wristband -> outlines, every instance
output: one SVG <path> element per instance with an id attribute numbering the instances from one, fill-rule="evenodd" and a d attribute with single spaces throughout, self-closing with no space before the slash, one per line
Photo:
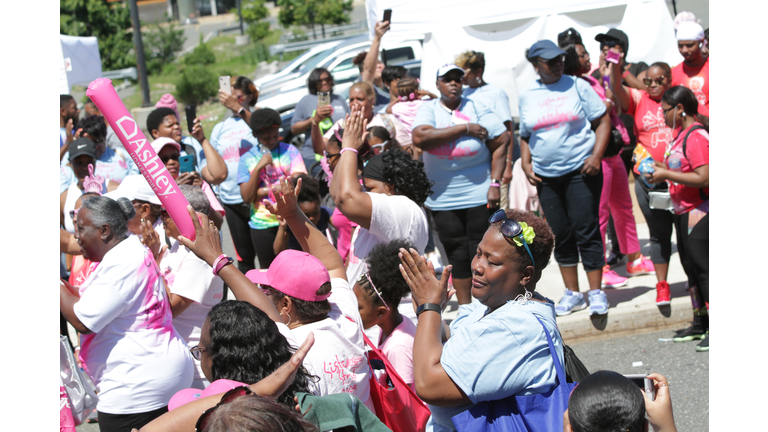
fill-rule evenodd
<path id="1" fill-rule="evenodd" d="M 245 108 L 241 107 L 239 111 L 238 109 L 238 115 L 242 117 L 245 112 Z"/>
<path id="2" fill-rule="evenodd" d="M 228 258 L 226 254 L 221 254 L 221 255 L 217 257 L 214 261 L 212 266 L 212 270 L 214 275 L 217 275 L 218 271 L 219 264 L 220 264 L 223 259 L 224 261 L 227 257 Z"/>
<path id="3" fill-rule="evenodd" d="M 491 178 L 491 185 L 495 184 L 499 184 L 501 182 L 497 179 L 493 178 Z"/>
<path id="4" fill-rule="evenodd" d="M 417 307 L 416 315 L 417 317 L 422 313 L 426 311 L 434 311 L 441 315 L 442 313 L 442 309 L 440 305 L 432 303 L 425 303 Z"/>
<path id="5" fill-rule="evenodd" d="M 342 154 L 346 151 L 351 151 L 355 153 L 356 154 L 358 154 L 358 150 L 353 148 L 342 148 L 339 154 L 341 155 Z"/>
<path id="6" fill-rule="evenodd" d="M 224 259 L 220 261 L 214 271 L 214 275 L 217 276 L 220 271 L 227 265 L 233 263 L 233 258 L 227 256 Z"/>
<path id="7" fill-rule="evenodd" d="M 494 187 L 500 187 L 500 184 L 495 182 L 493 182 L 489 184 L 491 185 L 489 186 Z"/>
<path id="8" fill-rule="evenodd" d="M 622 74 L 622 78 L 626 78 L 627 74 L 628 76 L 630 72 L 629 70 L 625 70 Z"/>

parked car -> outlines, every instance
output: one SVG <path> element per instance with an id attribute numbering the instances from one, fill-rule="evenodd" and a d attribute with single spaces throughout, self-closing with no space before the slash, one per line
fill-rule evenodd
<path id="1" fill-rule="evenodd" d="M 314 69 L 317 64 L 325 59 L 334 52 L 334 48 L 344 41 L 333 41 L 314 46 L 299 56 L 278 72 L 261 77 L 253 82 L 263 90 L 293 79 L 304 74 L 305 71 Z"/>
<path id="2" fill-rule="evenodd" d="M 357 80 L 360 74 L 358 68 L 351 63 L 355 56 L 362 51 L 367 51 L 370 45 L 367 35 L 363 35 L 348 39 L 334 48 L 334 52 L 325 59 L 313 67 L 324 67 L 330 71 L 335 81 L 334 93 L 341 95 Z M 312 69 L 306 68 L 304 73 L 293 79 L 286 81 L 279 85 L 271 85 L 267 88 L 262 88 L 259 100 L 259 107 L 271 108 L 281 112 L 294 108 L 301 98 L 307 94 L 307 79 Z M 394 42 L 387 42 L 381 47 L 385 50 L 388 64 L 394 64 L 411 60 L 422 60 L 422 37 Z"/>

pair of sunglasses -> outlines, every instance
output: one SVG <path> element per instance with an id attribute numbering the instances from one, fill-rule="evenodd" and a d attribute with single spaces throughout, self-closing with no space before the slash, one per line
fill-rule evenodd
<path id="1" fill-rule="evenodd" d="M 248 395 L 255 394 L 248 386 L 239 386 L 241 387 L 236 387 L 226 392 L 222 397 L 221 401 L 215 406 L 205 411 L 199 418 L 195 426 L 195 432 L 202 432 L 207 427 L 210 416 L 219 406 L 231 402 L 239 397 Z"/>
<path id="2" fill-rule="evenodd" d="M 167 164 L 169 160 L 173 160 L 178 161 L 180 157 L 180 153 L 172 153 L 174 154 L 160 156 L 160 158 L 163 163 L 163 164 Z"/>
<path id="3" fill-rule="evenodd" d="M 547 64 L 550 68 L 551 68 L 563 63 L 565 58 L 565 55 L 561 55 L 548 60 L 541 59 L 540 61 Z"/>
<path id="4" fill-rule="evenodd" d="M 501 232 L 504 237 L 510 239 L 517 237 L 521 240 L 532 262 L 532 266 L 535 267 L 535 261 L 523 235 L 523 229 L 517 221 L 507 218 L 505 210 L 499 208 L 489 219 L 489 223 L 495 223 L 503 220 L 501 227 Z"/>
<path id="5" fill-rule="evenodd" d="M 642 80 L 645 86 L 646 86 L 650 87 L 653 82 L 655 82 L 659 85 L 663 85 L 664 81 L 666 77 L 662 75 L 662 76 L 658 77 L 654 79 L 647 77 Z"/>

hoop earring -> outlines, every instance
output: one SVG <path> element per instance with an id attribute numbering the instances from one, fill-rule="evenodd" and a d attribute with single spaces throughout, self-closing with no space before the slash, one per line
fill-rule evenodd
<path id="1" fill-rule="evenodd" d="M 286 312 L 285 315 L 287 315 L 289 320 L 288 323 L 285 324 L 288 325 L 290 324 L 292 320 L 290 314 Z M 280 313 L 281 317 L 283 314 L 284 313 Z"/>
<path id="2" fill-rule="evenodd" d="M 482 82 L 480 81 L 482 81 L 480 77 L 476 77 L 476 81 L 478 84 Z"/>

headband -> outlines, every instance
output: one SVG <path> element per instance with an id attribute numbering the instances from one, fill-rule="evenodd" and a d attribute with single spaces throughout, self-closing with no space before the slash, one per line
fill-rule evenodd
<path id="1" fill-rule="evenodd" d="M 383 182 L 388 184 L 388 182 L 384 175 L 385 164 L 383 160 L 384 153 L 377 155 L 370 159 L 363 169 L 363 177 L 369 179 Z"/>

